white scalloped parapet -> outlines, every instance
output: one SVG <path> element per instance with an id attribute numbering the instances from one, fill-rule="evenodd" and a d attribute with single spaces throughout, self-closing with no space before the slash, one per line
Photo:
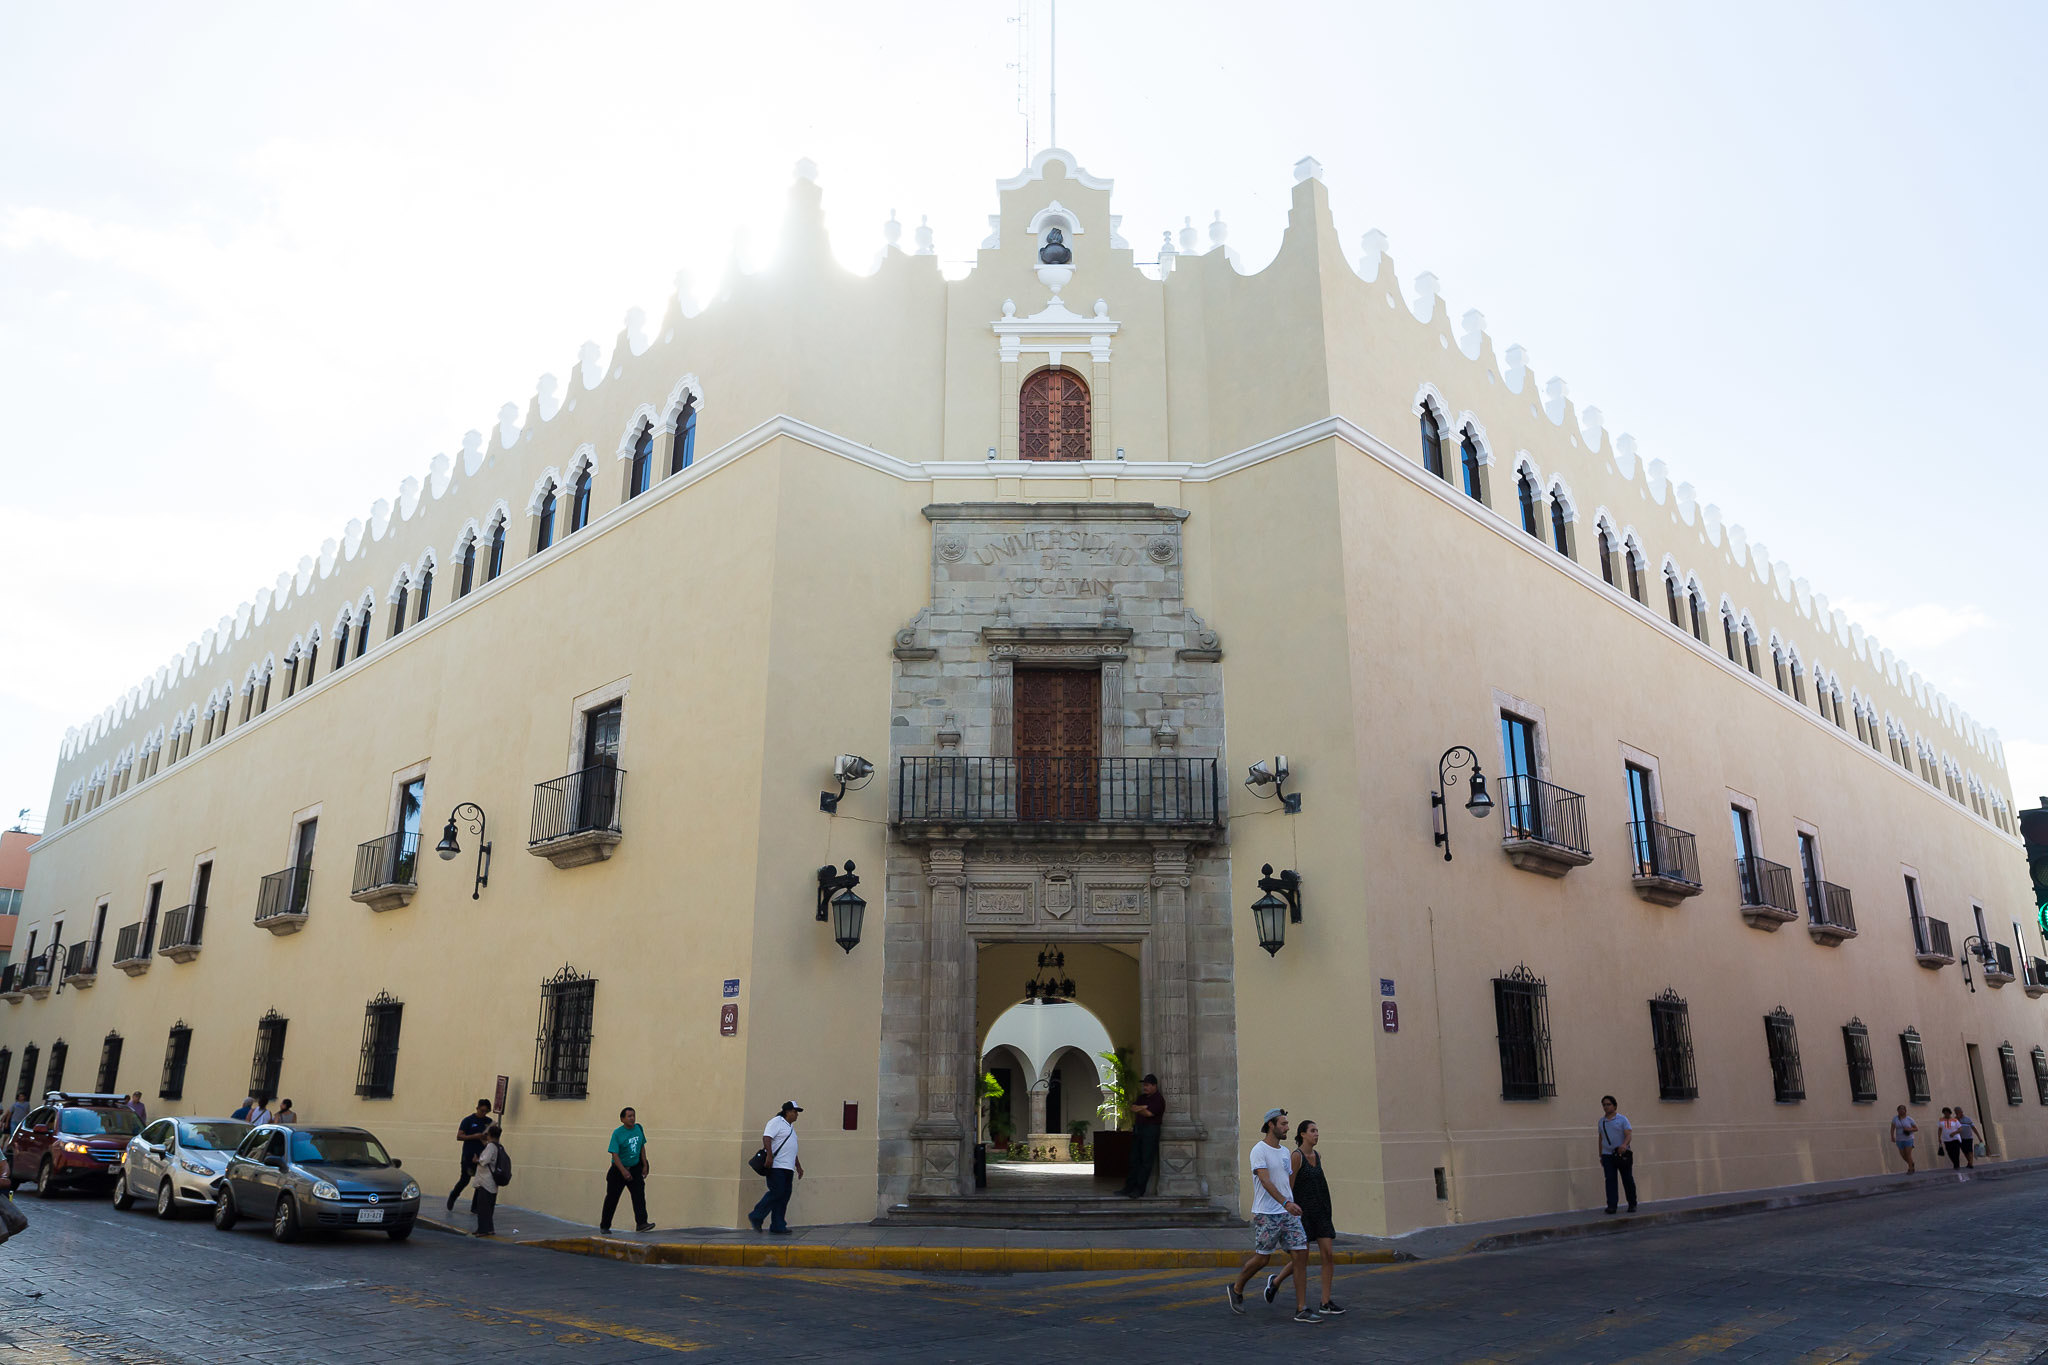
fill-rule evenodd
<path id="1" fill-rule="evenodd" d="M 1371 229 L 1361 236 L 1361 255 L 1357 267 L 1358 275 L 1368 284 L 1377 280 L 1382 259 L 1386 253 L 1389 241 L 1387 234 L 1379 229 Z"/>

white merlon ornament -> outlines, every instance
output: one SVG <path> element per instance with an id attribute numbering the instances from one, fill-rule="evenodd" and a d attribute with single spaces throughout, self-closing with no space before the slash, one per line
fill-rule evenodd
<path id="1" fill-rule="evenodd" d="M 1197 254 L 1197 249 L 1199 242 L 1199 234 L 1193 226 L 1191 216 L 1184 216 L 1184 224 L 1179 235 L 1180 254 Z"/>
<path id="2" fill-rule="evenodd" d="M 1162 232 L 1162 240 L 1159 252 L 1159 265 L 1160 277 L 1163 281 L 1174 267 L 1176 254 L 1170 229 Z"/>
<path id="3" fill-rule="evenodd" d="M 1312 156 L 1304 156 L 1294 165 L 1294 182 L 1298 184 L 1308 180 L 1321 178 L 1323 169 L 1320 162 Z"/>
<path id="4" fill-rule="evenodd" d="M 935 254 L 933 242 L 933 231 L 928 224 L 928 215 L 921 215 L 920 225 L 915 230 L 916 255 L 927 256 Z"/>
<path id="5" fill-rule="evenodd" d="M 1439 280 L 1432 272 L 1425 271 L 1417 276 L 1415 282 L 1415 300 L 1411 310 L 1418 321 L 1429 322 L 1434 316 Z"/>
<path id="6" fill-rule="evenodd" d="M 596 388 L 602 380 L 604 373 L 600 348 L 594 340 L 588 340 L 579 347 L 578 364 L 582 387 L 587 390 Z"/>
<path id="7" fill-rule="evenodd" d="M 1377 228 L 1364 233 L 1361 239 L 1362 254 L 1358 266 L 1360 277 L 1369 282 L 1375 280 L 1379 272 L 1380 263 L 1386 252 L 1389 240 L 1386 234 Z"/>
<path id="8" fill-rule="evenodd" d="M 542 421 L 551 421 L 561 407 L 562 401 L 558 392 L 558 380 L 550 373 L 545 373 L 538 378 L 536 389 L 536 406 Z"/>
<path id="9" fill-rule="evenodd" d="M 1468 309 L 1461 319 L 1463 330 L 1458 343 L 1461 351 L 1470 359 L 1477 359 L 1483 350 L 1485 331 L 1485 317 L 1479 309 Z"/>
<path id="10" fill-rule="evenodd" d="M 1629 433 L 1622 433 L 1616 437 L 1614 444 L 1615 458 L 1619 472 L 1626 478 L 1633 478 L 1636 461 L 1636 444 L 1634 438 Z"/>
<path id="11" fill-rule="evenodd" d="M 882 230 L 886 249 L 897 249 L 902 231 L 902 224 L 897 220 L 895 208 L 892 208 L 888 219 L 883 226 Z"/>
<path id="12" fill-rule="evenodd" d="M 1214 218 L 1208 226 L 1208 235 L 1212 250 L 1224 247 L 1227 241 L 1228 229 L 1219 209 L 1215 211 Z"/>
<path id="13" fill-rule="evenodd" d="M 818 168 L 815 162 L 808 158 L 801 158 L 795 163 L 794 176 L 798 180 L 812 183 L 816 183 L 818 175 Z"/>
<path id="14" fill-rule="evenodd" d="M 1510 391 L 1519 394 L 1523 388 L 1527 373 L 1527 351 L 1522 345 L 1516 343 L 1510 345 L 1504 354 L 1507 366 L 1503 379 Z"/>
<path id="15" fill-rule="evenodd" d="M 1546 413 L 1553 424 L 1561 424 L 1564 417 L 1568 396 L 1568 384 L 1560 377 L 1554 376 L 1544 384 L 1544 406 Z"/>
<path id="16" fill-rule="evenodd" d="M 636 305 L 627 311 L 624 321 L 624 335 L 631 354 L 636 357 L 644 352 L 651 342 L 645 331 L 646 312 Z"/>
<path id="17" fill-rule="evenodd" d="M 498 415 L 498 435 L 502 449 L 510 449 L 514 444 L 518 435 L 517 421 L 519 410 L 515 404 L 508 402 L 501 406 Z M 594 343 L 587 343 L 588 350 L 595 351 Z M 588 371 L 586 367 L 586 385 Z"/>
<path id="18" fill-rule="evenodd" d="M 1603 415 L 1598 407 L 1587 407 L 1580 412 L 1581 434 L 1589 449 L 1597 450 L 1600 444 L 1603 428 Z"/>

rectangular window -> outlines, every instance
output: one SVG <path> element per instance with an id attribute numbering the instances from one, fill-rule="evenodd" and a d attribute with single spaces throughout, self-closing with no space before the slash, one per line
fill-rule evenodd
<path id="1" fill-rule="evenodd" d="M 1917 951 L 1924 954 L 1930 951 L 1926 921 L 1915 876 L 1905 875 L 1903 879 L 1909 914 L 1909 923 L 1913 933 Z"/>
<path id="2" fill-rule="evenodd" d="M 150 882 L 147 898 L 147 906 L 140 938 L 138 957 L 146 960 L 152 953 L 155 942 L 162 892 L 162 881 Z"/>
<path id="3" fill-rule="evenodd" d="M 60 1038 L 50 1047 L 45 1089 L 50 1090 L 61 1090 L 68 1054 L 68 1045 Z"/>
<path id="4" fill-rule="evenodd" d="M 1853 1103 L 1873 1103 L 1877 1098 L 1874 1064 L 1867 1027 L 1855 1018 L 1843 1028 L 1847 1063 Z"/>
<path id="5" fill-rule="evenodd" d="M 2048 1106 L 2048 1051 L 2037 1045 L 2032 1051 L 2031 1057 L 2040 1101 L 2043 1106 Z M 4 1091 L 5 1075 L 4 1063 L 0 1063 L 0 1091 Z"/>
<path id="6" fill-rule="evenodd" d="M 1634 763 L 1625 763 L 1625 773 L 1632 841 L 1636 867 L 1635 876 L 1652 876 L 1658 872 L 1653 844 L 1654 807 L 1651 788 L 1652 778 L 1648 769 Z"/>
<path id="7" fill-rule="evenodd" d="M 175 1101 L 182 1099 L 183 1087 L 190 1048 L 192 1030 L 179 1020 L 169 1031 L 158 1098 Z"/>
<path id="8" fill-rule="evenodd" d="M 116 1093 L 123 1040 L 117 1032 L 110 1032 L 104 1040 L 97 1078 L 97 1091 L 103 1094 Z"/>
<path id="9" fill-rule="evenodd" d="M 1692 1100 L 1697 1098 L 1697 1086 L 1687 1002 L 1668 989 L 1663 995 L 1649 1002 L 1653 1033 L 1653 1045 L 1661 1100 Z"/>
<path id="10" fill-rule="evenodd" d="M 305 912 L 309 889 L 318 822 L 317 817 L 300 822 L 296 832 L 294 842 L 294 857 L 289 892 L 289 913 L 300 914 Z"/>
<path id="11" fill-rule="evenodd" d="M 1543 838 L 1542 812 L 1535 785 L 1538 773 L 1535 722 L 1505 711 L 1500 716 L 1504 769 L 1502 788 L 1507 828 L 1512 838 Z"/>
<path id="12" fill-rule="evenodd" d="M 34 1089 L 39 1058 L 39 1050 L 34 1043 L 24 1046 L 21 1056 L 21 1073 L 17 1099 L 31 1100 Z"/>
<path id="13" fill-rule="evenodd" d="M 565 966 L 561 973 L 543 983 L 532 1093 L 548 1099 L 581 1099 L 587 1096 L 589 1056 L 593 1032 L 595 979 L 578 975 L 572 967 Z"/>
<path id="14" fill-rule="evenodd" d="M 394 1095 L 396 1063 L 403 1004 L 385 993 L 381 994 L 366 1006 L 365 1025 L 356 1091 L 359 1097 L 390 1098 Z"/>
<path id="15" fill-rule="evenodd" d="M 270 1010 L 259 1022 L 250 1078 L 249 1093 L 265 1104 L 278 1095 L 288 1020 Z"/>
<path id="16" fill-rule="evenodd" d="M 390 854 L 392 861 L 388 880 L 391 884 L 412 885 L 416 883 L 416 864 L 422 820 L 424 793 L 424 776 L 410 779 L 402 787 L 399 796 L 396 833 L 399 837 L 395 842 Z"/>
<path id="17" fill-rule="evenodd" d="M 1775 1100 L 1779 1102 L 1791 1102 L 1804 1100 L 1803 1075 L 1794 1019 L 1781 1006 L 1765 1017 L 1767 1039 Z"/>
<path id="18" fill-rule="evenodd" d="M 12 1048 L 0 1046 L 0 1094 L 4 1094 L 6 1083 L 11 1067 L 13 1057 Z M 2044 1090 L 2044 1103 L 2048 1103 L 2048 1090 Z"/>
<path id="19" fill-rule="evenodd" d="M 1504 1100 L 1536 1100 L 1555 1096 L 1556 1092 L 1547 1019 L 1547 985 L 1521 965 L 1512 972 L 1496 978 L 1493 982 Z"/>
<path id="20" fill-rule="evenodd" d="M 1826 923 L 1826 909 L 1822 886 L 1822 876 L 1816 836 L 1800 830 L 1798 837 L 1801 874 L 1804 882 L 1810 917 L 1815 923 Z"/>
<path id="21" fill-rule="evenodd" d="M 199 864 L 196 874 L 193 897 L 187 922 L 184 942 L 190 946 L 199 946 L 203 940 L 203 931 L 213 863 L 209 860 Z"/>
<path id="22" fill-rule="evenodd" d="M 1998 1051 L 2008 1105 L 2019 1106 L 2024 1102 L 2016 1050 L 2009 1041 L 2000 1045 Z"/>
<path id="23" fill-rule="evenodd" d="M 1917 1104 L 1929 1103 L 1931 1096 L 1922 1040 L 1916 1029 L 1908 1028 L 1899 1037 L 1910 1102 Z"/>

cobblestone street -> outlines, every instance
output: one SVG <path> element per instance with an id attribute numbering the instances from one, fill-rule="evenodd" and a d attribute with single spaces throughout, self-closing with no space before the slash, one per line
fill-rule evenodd
<path id="1" fill-rule="evenodd" d="M 405 1245 L 378 1238 L 275 1246 L 260 1229 L 221 1234 L 201 1220 L 168 1224 L 94 1200 L 22 1201 L 34 1226 L 0 1252 L 12 1266 L 0 1304 L 0 1359 L 24 1362 L 410 1361 L 493 1357 L 546 1362 L 645 1362 L 674 1356 L 1013 1361 L 1024 1359 L 1227 1360 L 1264 1350 L 1312 1360 L 1461 1361 L 2032 1361 L 2048 1359 L 2048 1280 L 2039 1261 L 2048 1179 L 2032 1177 L 1960 1185 L 1937 1175 L 1926 1188 L 1897 1196 L 1341 1273 L 1338 1296 L 1351 1312 L 1311 1328 L 1251 1298 L 1245 1318 L 1226 1311 L 1220 1272 L 982 1276 L 648 1268 L 423 1232 Z"/>

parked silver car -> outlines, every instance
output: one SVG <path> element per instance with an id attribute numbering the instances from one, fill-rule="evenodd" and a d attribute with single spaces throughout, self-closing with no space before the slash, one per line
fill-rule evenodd
<path id="1" fill-rule="evenodd" d="M 213 1224 L 225 1232 L 244 1217 L 267 1220 L 277 1241 L 294 1241 L 305 1231 L 377 1230 L 398 1242 L 410 1237 L 420 1208 L 420 1188 L 370 1132 L 359 1128 L 266 1125 L 252 1129 L 226 1164 Z"/>
<path id="2" fill-rule="evenodd" d="M 129 1141 L 122 1167 L 117 1173 L 112 1195 L 115 1208 L 125 1210 L 141 1199 L 153 1200 L 158 1217 L 170 1219 L 181 1209 L 212 1208 L 228 1159 L 251 1130 L 248 1123 L 226 1118 L 193 1117 L 156 1119 Z"/>

